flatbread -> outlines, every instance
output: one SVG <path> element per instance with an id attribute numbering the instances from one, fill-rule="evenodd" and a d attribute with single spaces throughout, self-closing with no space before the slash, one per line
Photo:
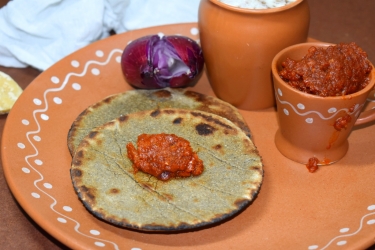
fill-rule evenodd
<path id="1" fill-rule="evenodd" d="M 179 109 L 159 109 L 152 111 L 144 111 L 123 116 L 94 129 L 82 140 L 72 161 L 71 174 L 73 185 L 80 199 L 86 208 L 99 218 L 117 226 L 148 231 L 172 231 L 190 229 L 212 224 L 228 218 L 236 214 L 247 206 L 254 199 L 260 188 L 263 176 L 263 165 L 257 150 L 253 143 L 245 133 L 234 124 L 223 117 L 205 112 Z M 204 170 L 201 175 L 192 177 L 171 179 L 165 183 L 150 175 L 140 172 L 134 173 L 132 163 L 127 156 L 126 144 L 131 142 L 136 146 L 137 136 L 143 133 L 152 134 L 164 133 L 177 135 L 188 140 L 192 147 L 204 164 Z"/>
<path id="2" fill-rule="evenodd" d="M 76 149 L 83 138 L 94 128 L 120 116 L 135 112 L 146 110 L 152 110 L 158 108 L 175 108 L 204 111 L 222 116 L 230 120 L 243 130 L 250 138 L 252 136 L 246 123 L 241 115 L 236 108 L 229 104 L 216 98 L 185 89 L 178 89 L 167 88 L 160 90 L 133 90 L 110 96 L 99 102 L 89 107 L 81 113 L 73 123 L 68 134 L 68 147 L 72 157 Z"/>

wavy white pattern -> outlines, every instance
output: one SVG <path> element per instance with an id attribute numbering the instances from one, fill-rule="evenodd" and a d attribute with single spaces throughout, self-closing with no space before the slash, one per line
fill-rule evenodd
<path id="1" fill-rule="evenodd" d="M 80 230 L 81 226 L 80 222 L 68 216 L 67 213 L 75 213 L 71 207 L 64 205 L 61 206 L 64 212 L 60 212 L 56 210 L 58 199 L 54 197 L 48 191 L 54 189 L 53 184 L 44 181 L 45 177 L 39 169 L 44 164 L 42 159 L 38 159 L 39 153 L 36 144 L 43 139 L 38 135 L 41 131 L 41 125 L 40 121 L 47 121 L 51 118 L 45 113 L 49 110 L 49 104 L 47 98 L 48 94 L 61 92 L 65 89 L 67 92 L 72 90 L 66 88 L 69 82 L 72 89 L 76 91 L 80 91 L 82 87 L 79 83 L 74 82 L 70 82 L 71 77 L 83 77 L 90 73 L 95 76 L 101 75 L 100 67 L 108 64 L 114 58 L 120 64 L 123 49 L 115 48 L 106 56 L 102 50 L 95 50 L 95 56 L 103 60 L 90 60 L 85 63 L 82 72 L 70 72 L 63 76 L 62 80 L 57 76 L 51 76 L 50 81 L 55 87 L 49 88 L 44 91 L 42 100 L 35 97 L 32 102 L 38 109 L 33 110 L 32 115 L 32 121 L 25 119 L 20 120 L 22 125 L 29 126 L 33 121 L 37 126 L 37 130 L 30 130 L 26 132 L 26 138 L 33 149 L 35 153 L 26 155 L 24 159 L 27 165 L 22 167 L 21 170 L 24 174 L 29 174 L 34 171 L 38 176 L 36 179 L 32 180 L 34 185 L 37 190 L 34 192 L 30 190 L 30 196 L 36 199 L 40 199 L 44 198 L 41 194 L 50 198 L 52 202 L 49 206 L 52 211 L 56 214 L 56 220 L 58 223 L 65 224 L 69 221 L 74 223 L 74 230 L 77 234 L 93 240 L 91 248 L 97 247 L 101 248 L 110 246 L 112 248 L 118 250 L 120 246 L 114 242 L 98 237 L 102 233 L 94 229 L 89 230 L 89 233 L 85 233 Z M 78 60 L 71 60 L 70 65 L 73 70 L 78 70 L 81 64 Z M 198 27 L 191 27 L 189 34 L 197 37 L 199 33 Z M 55 104 L 59 105 L 63 103 L 62 99 L 55 96 L 52 101 Z M 23 151 L 26 147 L 25 143 L 18 142 L 17 147 Z M 134 247 L 130 250 L 140 250 L 142 248 Z M 162 32 L 159 32 L 160 37 L 164 35 Z M 128 44 L 132 41 L 128 39 Z M 200 43 L 198 38 L 197 42 Z"/>
<path id="2" fill-rule="evenodd" d="M 299 112 L 297 108 L 293 106 L 290 102 L 281 100 L 279 96 L 282 96 L 282 92 L 279 88 L 276 95 L 276 98 L 280 103 L 284 105 L 288 105 L 294 112 L 300 116 L 306 116 L 310 114 L 314 114 L 318 115 L 321 119 L 326 120 L 332 119 L 332 118 L 336 116 L 339 112 L 344 111 L 348 114 L 351 115 L 355 113 L 363 108 L 364 104 L 360 105 L 356 104 L 354 109 L 351 113 L 349 109 L 350 108 L 345 108 L 338 110 L 334 107 L 330 108 L 327 112 L 333 115 L 326 117 L 321 113 L 317 111 L 312 110 L 312 111 L 303 112 Z M 289 115 L 289 110 L 284 109 L 284 113 L 288 113 Z M 303 105 L 303 109 L 306 107 L 302 104 L 298 104 L 299 108 Z M 311 121 L 309 118 L 307 121 Z"/>
<path id="3" fill-rule="evenodd" d="M 33 141 L 39 141 L 40 137 L 36 135 L 42 130 L 39 122 L 39 118 L 45 121 L 49 119 L 48 115 L 44 114 L 49 108 L 49 104 L 46 96 L 50 93 L 63 91 L 72 76 L 80 77 L 84 77 L 89 71 L 90 66 L 94 65 L 101 66 L 107 65 L 116 54 L 122 55 L 122 49 L 113 49 L 109 54 L 106 60 L 101 62 L 99 61 L 91 60 L 86 63 L 81 73 L 68 73 L 65 77 L 60 87 L 50 88 L 44 91 L 43 96 L 43 101 L 38 99 L 34 99 L 34 104 L 40 106 L 44 103 L 44 108 L 33 110 L 33 119 L 37 126 L 37 130 L 26 132 L 26 138 L 36 153 L 25 156 L 25 160 L 30 169 L 24 167 L 22 172 L 29 173 L 31 169 L 40 176 L 38 179 L 34 180 L 34 185 L 39 192 L 49 197 L 53 201 L 49 208 L 58 215 L 57 221 L 61 223 L 67 223 L 68 220 L 75 223 L 74 230 L 80 235 L 94 240 L 93 245 L 100 247 L 106 246 L 106 243 L 112 245 L 115 250 L 119 249 L 118 245 L 114 242 L 109 241 L 95 236 L 99 235 L 101 233 L 95 230 L 91 230 L 92 234 L 91 236 L 80 231 L 80 222 L 72 218 L 65 214 L 59 212 L 54 208 L 57 204 L 57 199 L 47 192 L 45 189 L 51 190 L 54 187 L 49 183 L 43 183 L 44 177 L 42 173 L 36 168 L 43 165 L 43 161 L 35 158 L 40 154 Z M 61 80 L 55 76 L 51 78 L 51 83 L 58 84 Z M 94 68 L 90 71 L 95 75 L 101 74 L 98 68 Z M 41 198 L 41 194 L 35 192 L 31 194 L 34 198 Z M 54 102 L 58 104 L 62 102 L 60 98 L 53 98 Z M 97 51 L 97 56 L 102 57 L 104 56 L 103 51 Z M 31 123 L 26 120 L 22 120 L 23 125 L 28 125 Z M 77 61 L 72 61 L 72 67 L 79 65 Z M 69 213 L 72 210 L 65 206 L 64 210 Z M 79 91 L 80 87 L 75 84 L 73 88 Z M 22 143 L 17 146 L 22 149 L 25 147 Z M 40 183 L 43 188 L 39 187 Z"/>
<path id="4" fill-rule="evenodd" d="M 43 161 L 41 159 L 37 159 L 39 152 L 36 145 L 42 139 L 37 135 L 41 130 L 39 119 L 46 122 L 49 118 L 44 112 L 48 111 L 49 107 L 49 104 L 47 100 L 47 95 L 51 93 L 60 92 L 64 90 L 72 76 L 83 77 L 90 72 L 94 74 L 100 73 L 99 68 L 94 68 L 93 71 L 89 71 L 90 65 L 104 66 L 108 64 L 117 53 L 122 53 L 122 49 L 113 49 L 108 55 L 107 59 L 101 62 L 93 60 L 87 61 L 82 72 L 78 73 L 70 73 L 66 75 L 60 87 L 46 89 L 43 95 L 43 101 L 35 99 L 35 105 L 38 105 L 38 108 L 44 104 L 44 108 L 33 110 L 33 120 L 37 125 L 37 129 L 26 133 L 26 138 L 36 153 L 25 156 L 25 160 L 29 168 L 25 167 L 22 167 L 22 171 L 26 174 L 30 174 L 32 169 L 40 177 L 34 180 L 34 185 L 38 191 L 29 194 L 36 199 L 44 198 L 39 193 L 46 195 L 48 197 L 52 200 L 52 202 L 49 207 L 57 215 L 56 219 L 59 223 L 64 224 L 70 221 L 74 223 L 74 231 L 79 235 L 93 240 L 92 245 L 93 249 L 96 246 L 100 248 L 105 247 L 107 243 L 114 249 L 119 249 L 119 246 L 114 242 L 103 239 L 99 237 L 100 231 L 93 229 L 90 230 L 90 234 L 86 234 L 80 231 L 81 223 L 78 221 L 68 216 L 67 213 L 75 212 L 68 206 L 63 206 L 64 213 L 59 212 L 55 208 L 59 201 L 47 191 L 53 188 L 52 184 L 43 182 L 45 178 L 38 168 L 43 165 Z M 321 249 L 326 249 L 334 242 L 338 239 L 351 236 L 358 233 L 364 225 L 364 221 L 368 216 L 375 215 L 375 205 L 368 206 L 368 210 L 374 211 L 367 214 L 362 217 L 359 228 L 356 232 L 350 234 L 340 235 L 334 238 Z M 72 59 L 71 63 L 72 69 L 80 67 L 80 62 Z M 51 82 L 56 86 L 60 83 L 60 79 L 55 76 L 51 78 Z M 72 88 L 78 91 L 81 89 L 81 85 L 77 83 L 72 83 Z M 190 30 L 191 35 L 196 35 L 200 32 L 195 27 Z M 98 50 L 95 55 L 102 58 L 106 55 L 103 52 Z M 27 120 L 22 118 L 21 123 L 26 126 L 32 124 Z M 56 97 L 53 101 L 57 104 L 61 104 L 62 100 Z M 368 225 L 375 225 L 375 219 L 367 221 Z M 25 146 L 22 142 L 19 146 L 21 150 L 25 148 Z M 308 248 L 310 249 L 318 249 L 319 247 L 315 245 Z M 346 241 L 342 240 L 337 243 L 340 244 L 346 244 Z M 135 247 L 131 250 L 142 250 L 139 248 Z M 343 233 L 348 232 L 346 229 L 339 232 Z M 301 115 L 306 115 L 309 113 L 301 113 Z M 370 101 L 375 102 L 375 100 L 367 100 Z M 292 106 L 296 110 L 291 104 L 288 105 Z"/>
<path id="5" fill-rule="evenodd" d="M 355 235 L 359 233 L 363 228 L 365 219 L 370 216 L 375 215 L 375 205 L 372 205 L 367 208 L 369 212 L 370 211 L 374 211 L 366 214 L 360 219 L 359 228 L 355 231 L 353 233 L 343 234 L 335 237 L 329 241 L 326 245 L 321 248 L 318 247 L 320 246 L 315 245 L 309 246 L 308 249 L 310 250 L 319 249 L 323 250 L 326 249 L 336 241 L 339 239 L 343 239 L 335 243 L 339 246 L 342 246 L 347 244 L 347 240 L 344 240 L 344 239 Z M 372 220 L 368 220 L 366 224 L 369 225 L 373 225 L 375 224 L 375 220 L 373 218 Z M 345 233 L 349 231 L 349 228 L 344 228 L 340 230 L 341 233 Z"/>

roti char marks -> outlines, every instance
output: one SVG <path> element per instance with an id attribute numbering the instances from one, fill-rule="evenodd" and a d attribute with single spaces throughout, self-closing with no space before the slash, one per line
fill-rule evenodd
<path id="1" fill-rule="evenodd" d="M 229 104 L 215 97 L 205 95 L 186 89 L 175 89 L 167 88 L 155 90 L 132 90 L 110 96 L 89 107 L 80 114 L 73 123 L 69 131 L 68 138 L 68 148 L 73 157 L 80 143 L 89 132 L 96 127 L 103 125 L 103 124 L 119 117 L 138 112 L 148 110 L 171 108 L 190 110 L 202 111 L 221 116 L 231 121 L 243 130 L 250 139 L 251 137 L 251 132 L 242 116 L 236 108 Z M 153 115 L 158 116 L 157 111 Z M 179 123 L 178 119 L 174 122 Z"/>
<path id="2" fill-rule="evenodd" d="M 165 181 L 175 177 L 190 177 L 191 175 L 196 176 L 200 175 L 203 171 L 203 162 L 193 150 L 188 141 L 181 137 L 171 134 L 160 133 L 162 134 L 142 134 L 138 136 L 137 150 L 131 142 L 126 145 L 128 158 L 133 162 L 134 171 L 136 174 L 139 170 L 154 176 L 160 180 Z"/>
<path id="3" fill-rule="evenodd" d="M 202 111 L 170 108 L 156 109 L 126 114 L 93 129 L 92 133 L 88 133 L 78 146 L 73 158 L 71 170 L 72 182 L 79 198 L 87 209 L 99 218 L 114 225 L 144 231 L 173 231 L 188 230 L 210 225 L 226 220 L 246 208 L 258 193 L 263 177 L 263 167 L 261 159 L 255 146 L 246 133 L 230 121 L 220 116 Z M 127 156 L 127 150 L 126 146 L 130 141 L 137 148 L 138 136 L 142 134 L 158 135 L 163 133 L 169 135 L 173 134 L 188 141 L 193 151 L 197 152 L 204 165 L 204 169 L 202 175 L 183 178 L 173 178 L 168 181 L 160 181 L 155 177 L 147 173 L 140 171 L 134 174 L 133 162 Z"/>

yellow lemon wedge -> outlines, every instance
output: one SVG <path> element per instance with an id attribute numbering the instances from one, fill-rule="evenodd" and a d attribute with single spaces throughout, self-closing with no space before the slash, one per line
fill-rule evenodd
<path id="1" fill-rule="evenodd" d="M 9 112 L 18 98 L 22 93 L 22 90 L 20 86 L 8 75 L 0 71 L 0 114 L 4 114 L 9 113 Z"/>

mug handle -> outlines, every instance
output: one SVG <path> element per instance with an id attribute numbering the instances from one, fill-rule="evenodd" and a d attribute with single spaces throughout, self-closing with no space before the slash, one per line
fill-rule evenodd
<path id="1" fill-rule="evenodd" d="M 354 125 L 359 125 L 367 123 L 375 120 L 375 108 L 373 108 L 373 109 L 362 112 L 358 118 L 357 119 Z"/>
<path id="2" fill-rule="evenodd" d="M 357 119 L 354 125 L 354 126 L 364 124 L 375 120 L 375 107 L 366 111 L 361 112 L 361 113 Z M 367 100 L 367 101 L 371 101 L 375 100 L 372 98 L 375 97 L 375 89 L 374 86 L 368 95 Z"/>

